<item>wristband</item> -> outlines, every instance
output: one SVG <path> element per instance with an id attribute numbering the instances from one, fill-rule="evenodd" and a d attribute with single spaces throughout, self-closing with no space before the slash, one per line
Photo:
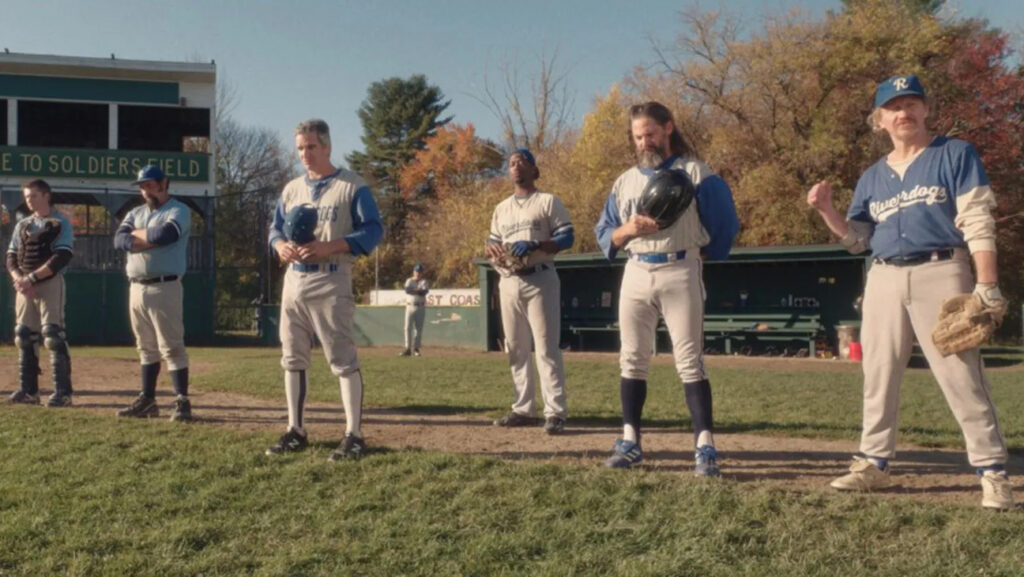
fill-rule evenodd
<path id="1" fill-rule="evenodd" d="M 35 272 L 31 272 L 25 277 L 29 280 L 30 284 L 35 285 L 39 280 L 39 279 Z"/>

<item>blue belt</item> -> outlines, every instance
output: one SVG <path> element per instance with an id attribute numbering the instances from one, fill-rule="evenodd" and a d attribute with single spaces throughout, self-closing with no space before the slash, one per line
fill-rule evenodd
<path id="1" fill-rule="evenodd" d="M 912 266 L 929 262 L 943 261 L 952 259 L 954 255 L 954 249 L 947 249 L 905 257 L 877 258 L 873 259 L 876 264 L 882 264 L 899 267 Z"/>
<path id="2" fill-rule="evenodd" d="M 513 272 L 517 276 L 526 276 L 531 275 L 537 272 L 547 270 L 552 267 L 546 263 L 542 263 L 531 267 L 524 268 Z"/>
<path id="3" fill-rule="evenodd" d="M 630 258 L 642 262 L 654 264 L 661 264 L 685 259 L 687 252 L 685 249 L 674 253 L 646 253 L 630 254 Z"/>
<path id="4" fill-rule="evenodd" d="M 318 272 L 335 272 L 339 269 L 337 264 L 324 264 L 326 265 L 315 264 L 293 263 L 291 266 L 292 270 L 303 273 Z"/>

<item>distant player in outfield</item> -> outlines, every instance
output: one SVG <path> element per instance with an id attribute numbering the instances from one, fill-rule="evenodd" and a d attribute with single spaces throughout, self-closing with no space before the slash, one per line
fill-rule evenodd
<path id="1" fill-rule="evenodd" d="M 423 275 L 424 268 L 422 264 L 416 264 L 413 268 L 413 275 L 405 281 L 404 289 L 406 294 L 405 326 L 405 347 L 400 356 L 421 355 L 422 336 L 425 319 L 426 297 L 430 289 L 430 283 Z"/>
<path id="2" fill-rule="evenodd" d="M 621 174 L 614 184 L 595 229 L 599 245 L 610 260 L 622 249 L 628 254 L 619 299 L 621 394 L 624 427 L 622 437 L 616 440 L 606 466 L 625 469 L 642 461 L 641 417 L 647 394 L 649 364 L 659 316 L 663 316 L 673 348 L 676 369 L 683 385 L 694 428 L 695 472 L 698 476 L 719 476 L 718 454 L 713 441 L 712 393 L 703 357 L 703 323 L 705 292 L 702 277 L 702 261 L 726 259 L 739 226 L 729 185 L 695 157 L 679 131 L 668 108 L 654 101 L 630 107 L 630 133 L 638 165 Z M 656 170 L 683 170 L 696 188 L 696 198 L 673 224 L 661 230 L 654 219 L 636 211 L 642 193 Z"/>
<path id="3" fill-rule="evenodd" d="M 31 213 L 15 225 L 6 258 L 6 267 L 10 274 L 15 292 L 15 342 L 19 352 L 19 388 L 8 399 L 9 403 L 39 404 L 38 380 L 40 371 L 38 353 L 40 342 L 50 351 L 54 390 L 47 403 L 51 407 L 63 407 L 72 405 L 71 363 L 65 332 L 64 310 L 66 298 L 66 290 L 63 271 L 72 258 L 73 230 L 70 221 L 51 206 L 51 187 L 45 180 L 33 180 L 23 187 L 24 202 Z"/>
<path id="4" fill-rule="evenodd" d="M 352 290 L 352 266 L 356 258 L 370 253 L 382 238 L 383 230 L 376 203 L 370 189 L 358 174 L 332 165 L 329 126 L 322 120 L 310 120 L 299 124 L 295 132 L 296 150 L 307 173 L 286 184 L 274 213 L 269 235 L 269 246 L 287 266 L 281 304 L 280 334 L 289 426 L 277 444 L 266 450 L 270 455 L 303 451 L 308 445 L 303 413 L 314 337 L 320 341 L 332 373 L 338 378 L 346 420 L 346 435 L 329 460 L 360 458 L 367 448 L 360 428 L 364 385 L 353 334 L 354 298 Z M 295 207 L 314 206 L 318 216 L 313 240 L 302 245 L 285 235 L 285 220 Z"/>
<path id="5" fill-rule="evenodd" d="M 894 149 L 861 175 L 845 218 L 833 207 L 831 185 L 824 180 L 811 188 L 806 199 L 847 249 L 855 254 L 870 249 L 874 258 L 864 293 L 862 331 L 864 384 L 861 446 L 849 473 L 830 483 L 835 489 L 867 491 L 886 488 L 891 484 L 889 463 L 895 456 L 902 375 L 909 361 L 915 337 L 964 435 L 969 462 L 977 469 L 983 491 L 982 507 L 1009 510 L 1014 504 L 1010 482 L 1004 469 L 1008 455 L 978 348 L 943 357 L 931 339 L 944 299 L 973 291 L 986 305 L 1001 305 L 1004 299 L 997 285 L 996 224 L 991 212 L 997 205 L 977 151 L 966 141 L 932 135 L 925 124 L 930 111 L 924 89 L 917 76 L 892 76 L 878 85 L 870 121 L 874 131 L 886 133 Z"/>
<path id="6" fill-rule="evenodd" d="M 493 213 L 490 234 L 485 246 L 488 257 L 495 258 L 503 252 L 503 244 L 511 244 L 511 252 L 515 257 L 527 257 L 526 267 L 513 273 L 503 273 L 499 283 L 501 314 L 515 391 L 515 399 L 509 413 L 494 422 L 495 426 L 518 427 L 534 424 L 535 381 L 531 364 L 531 348 L 535 353 L 544 404 L 544 430 L 549 434 L 558 434 L 564 430 L 567 415 L 566 380 L 561 351 L 559 347 L 561 315 L 560 310 L 560 281 L 553 262 L 555 253 L 571 248 L 574 241 L 574 231 L 568 211 L 559 199 L 551 193 L 539 191 L 535 184 L 540 175 L 533 155 L 528 149 L 516 149 L 509 158 L 508 170 L 515 192 L 498 204 Z"/>
<path id="7" fill-rule="evenodd" d="M 140 357 L 141 367 L 141 393 L 130 406 L 118 412 L 121 417 L 156 417 L 159 413 L 156 397 L 156 388 L 162 358 L 167 364 L 176 397 L 171 421 L 192 421 L 192 410 L 189 396 L 189 362 L 184 341 L 182 280 L 187 269 L 187 248 L 191 225 L 191 211 L 185 204 L 171 197 L 169 191 L 169 179 L 157 164 L 142 167 L 134 184 L 138 186 L 144 203 L 129 212 L 115 233 L 114 247 L 127 252 L 126 271 L 130 283 L 129 304 L 130 319 Z"/>

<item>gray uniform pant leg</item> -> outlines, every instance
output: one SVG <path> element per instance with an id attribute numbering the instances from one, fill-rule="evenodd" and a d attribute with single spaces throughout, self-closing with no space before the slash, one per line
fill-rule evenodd
<path id="1" fill-rule="evenodd" d="M 672 345 L 676 370 L 683 383 L 693 383 L 709 378 L 704 365 L 703 350 L 703 323 L 705 294 L 701 274 L 701 261 L 697 259 L 686 259 L 657 266 L 654 275 L 654 300 L 657 306 L 662 312 Z"/>
<path id="2" fill-rule="evenodd" d="M 654 299 L 654 275 L 650 265 L 645 265 L 631 260 L 626 263 L 620 290 L 618 313 L 621 345 L 620 350 L 620 369 L 622 378 L 646 380 L 648 376 L 650 357 L 654 347 L 659 311 Z"/>
<path id="3" fill-rule="evenodd" d="M 407 306 L 405 310 L 405 349 L 410 350 L 419 350 L 421 347 L 423 330 L 425 319 L 425 306 Z"/>
<path id="4" fill-rule="evenodd" d="M 140 357 L 141 364 L 146 365 L 160 362 L 161 358 L 165 360 L 169 371 L 181 370 L 188 367 L 188 358 L 184 342 L 183 305 L 183 288 L 180 278 L 173 281 L 144 285 L 137 283 L 131 283 L 129 298 L 130 319 Z"/>
<path id="5" fill-rule="evenodd" d="M 971 291 L 974 282 L 966 252 L 958 250 L 953 260 L 927 263 L 911 267 L 873 266 L 869 274 L 864 302 L 864 318 L 861 338 L 864 350 L 864 409 L 861 453 L 886 458 L 894 458 L 902 376 L 909 360 L 915 335 L 947 401 L 963 432 L 970 464 L 978 467 L 1006 463 L 1007 453 L 978 348 L 942 358 L 931 341 L 931 333 L 937 321 L 942 301 L 946 298 Z"/>
<path id="6" fill-rule="evenodd" d="M 525 277 L 503 277 L 499 284 L 502 318 L 512 375 L 516 391 L 516 397 L 512 407 L 513 412 L 532 416 L 535 411 L 535 384 L 531 362 L 531 343 L 536 352 L 536 363 L 545 404 L 544 414 L 548 417 L 555 416 L 563 418 L 567 417 L 566 381 L 560 346 L 560 283 L 557 273 L 553 268 Z"/>

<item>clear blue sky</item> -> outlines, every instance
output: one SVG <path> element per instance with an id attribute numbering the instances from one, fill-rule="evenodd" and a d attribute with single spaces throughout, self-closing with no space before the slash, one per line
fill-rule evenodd
<path id="1" fill-rule="evenodd" d="M 518 61 L 525 79 L 535 73 L 541 52 L 559 49 L 559 61 L 567 67 L 576 101 L 573 117 L 577 124 L 596 96 L 603 94 L 635 66 L 649 64 L 654 57 L 650 42 L 670 43 L 680 29 L 678 11 L 689 3 L 665 0 L 521 0 L 507 3 L 488 0 L 291 1 L 220 0 L 0 0 L 0 14 L 5 25 L 0 44 L 13 52 L 108 57 L 111 52 L 125 59 L 174 60 L 216 59 L 219 76 L 233 85 L 239 97 L 233 116 L 242 124 L 270 127 L 290 144 L 292 128 L 301 120 L 321 116 L 331 124 L 336 162 L 352 149 L 361 149 L 361 128 L 356 113 L 370 83 L 387 77 L 423 74 L 452 101 L 449 111 L 459 123 L 473 123 L 483 137 L 500 138 L 499 121 L 470 95 L 481 95 L 484 76 L 499 80 L 497 65 L 504 60 Z M 840 5 L 839 0 L 728 0 L 700 3 L 706 11 L 720 6 L 744 17 L 750 28 L 757 29 L 759 15 L 797 8 L 816 15 Z M 947 1 L 947 7 L 961 15 L 984 17 L 1013 33 L 1024 29 L 1020 0 Z"/>

